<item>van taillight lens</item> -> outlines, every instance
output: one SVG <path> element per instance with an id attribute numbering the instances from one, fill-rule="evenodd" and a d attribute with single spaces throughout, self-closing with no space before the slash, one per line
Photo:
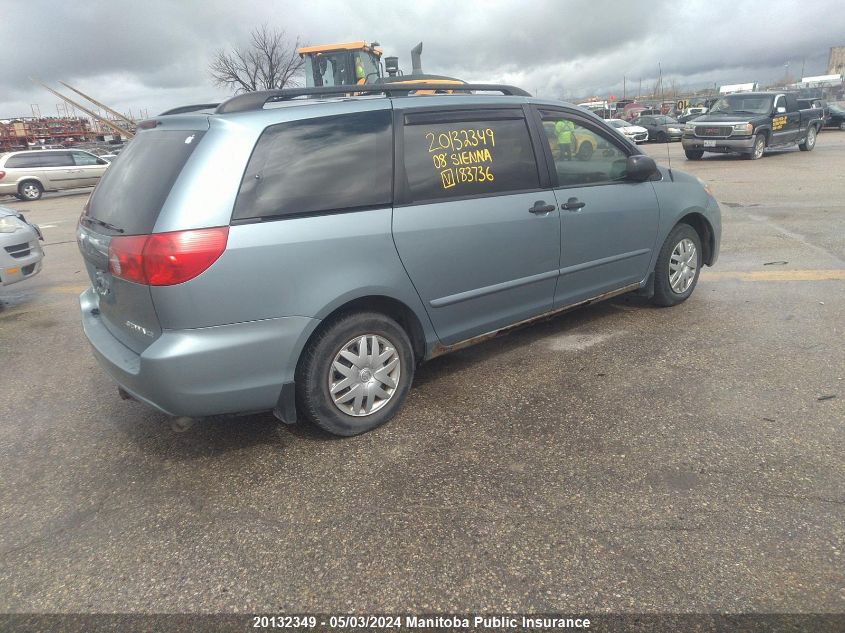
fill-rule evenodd
<path id="1" fill-rule="evenodd" d="M 136 236 L 116 237 L 112 238 L 109 248 L 109 270 L 114 276 L 134 282 L 143 284 L 147 284 L 143 261 L 143 251 L 149 236 Z"/>
<path id="2" fill-rule="evenodd" d="M 0 171 L 0 180 L 1 180 L 5 177 L 6 173 L 5 171 Z"/>
<path id="3" fill-rule="evenodd" d="M 117 236 L 112 238 L 109 248 L 109 271 L 117 277 L 137 283 L 158 286 L 164 286 L 182 283 L 196 277 L 207 269 L 222 255 L 226 247 L 228 235 L 228 226 L 214 228 L 135 236 Z"/>

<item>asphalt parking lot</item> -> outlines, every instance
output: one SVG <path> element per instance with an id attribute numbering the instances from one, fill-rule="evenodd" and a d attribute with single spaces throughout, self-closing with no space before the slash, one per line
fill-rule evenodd
<path id="1" fill-rule="evenodd" d="M 164 416 L 121 399 L 90 353 L 79 323 L 77 296 L 88 285 L 73 234 L 86 194 L 51 195 L 35 203 L 1 200 L 44 228 L 46 248 L 44 271 L 32 280 L 0 290 L 0 351 L 3 360 L 0 422 L 0 611 L 29 612 L 521 611 L 570 613 L 608 611 L 845 612 L 845 133 L 825 131 L 813 152 L 780 151 L 753 162 L 726 155 L 686 162 L 678 142 L 667 147 L 673 166 L 696 174 L 711 186 L 723 209 L 722 255 L 715 268 L 706 270 L 692 299 L 673 309 L 657 309 L 632 296 L 600 304 L 430 362 L 421 368 L 404 409 L 392 423 L 365 436 L 336 440 L 303 426 L 285 427 L 268 415 L 205 421 L 177 434 Z M 651 145 L 647 151 L 665 164 L 667 146 Z"/>

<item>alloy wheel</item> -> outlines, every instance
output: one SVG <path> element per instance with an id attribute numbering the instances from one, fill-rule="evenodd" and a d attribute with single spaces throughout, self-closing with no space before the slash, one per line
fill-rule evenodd
<path id="1" fill-rule="evenodd" d="M 765 140 L 762 136 L 758 136 L 757 140 L 755 141 L 754 148 L 754 158 L 760 158 L 763 156 L 765 145 Z"/>
<path id="2" fill-rule="evenodd" d="M 805 141 L 807 149 L 813 149 L 816 139 L 816 133 L 815 128 L 811 127 L 808 131 L 806 141 Z"/>
<path id="3" fill-rule="evenodd" d="M 31 183 L 26 183 L 21 189 L 21 193 L 23 197 L 29 200 L 36 200 L 40 197 L 40 192 L 39 188 L 35 185 Z"/>

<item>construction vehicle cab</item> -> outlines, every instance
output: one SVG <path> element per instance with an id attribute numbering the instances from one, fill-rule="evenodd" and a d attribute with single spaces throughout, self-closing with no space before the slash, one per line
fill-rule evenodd
<path id="1" fill-rule="evenodd" d="M 306 87 L 322 87 L 387 83 L 403 83 L 426 84 L 432 83 L 461 85 L 466 83 L 459 79 L 438 75 L 430 75 L 423 72 L 421 64 L 422 41 L 411 51 L 412 71 L 410 75 L 406 75 L 399 69 L 397 57 L 386 57 L 384 61 L 387 75 L 383 75 L 381 60 L 382 52 L 377 41 L 369 44 L 363 41 L 303 47 L 296 50 L 305 61 Z M 441 89 L 437 90 L 421 90 L 415 94 L 427 94 L 453 92 Z"/>
<path id="2" fill-rule="evenodd" d="M 377 43 L 368 44 L 362 41 L 302 47 L 296 50 L 305 61 L 306 87 L 316 87 L 375 83 L 382 77 L 380 60 L 382 52 Z"/>

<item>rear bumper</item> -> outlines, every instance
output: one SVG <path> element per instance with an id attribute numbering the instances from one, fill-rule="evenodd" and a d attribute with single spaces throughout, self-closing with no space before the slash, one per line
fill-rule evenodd
<path id="1" fill-rule="evenodd" d="M 694 150 L 718 153 L 741 152 L 751 152 L 754 144 L 754 136 L 749 137 L 720 139 L 706 139 L 695 137 L 683 137 L 682 142 L 684 150 Z M 711 143 L 715 146 L 705 146 L 705 142 Z"/>
<path id="2" fill-rule="evenodd" d="M 305 317 L 288 317 L 185 330 L 165 330 L 159 338 L 140 354 L 124 346 L 109 332 L 95 308 L 97 304 L 93 289 L 89 288 L 80 297 L 83 328 L 98 361 L 110 376 L 133 397 L 169 415 L 199 417 L 212 415 L 270 410 L 277 406 L 282 385 L 293 381 L 296 364 L 302 348 L 319 321 Z"/>
<path id="3" fill-rule="evenodd" d="M 15 182 L 8 182 L 4 183 L 0 183 L 0 195 L 13 195 L 17 194 L 17 188 L 18 184 Z"/>

